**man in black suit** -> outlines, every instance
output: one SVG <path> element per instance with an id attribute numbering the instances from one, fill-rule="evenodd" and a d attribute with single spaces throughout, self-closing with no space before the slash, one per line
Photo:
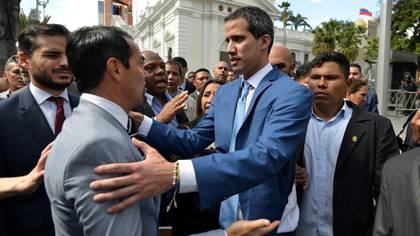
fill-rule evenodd
<path id="1" fill-rule="evenodd" d="M 175 57 L 171 60 L 173 60 L 179 63 L 182 67 L 181 84 L 179 87 L 180 90 L 184 91 L 188 91 L 188 94 L 190 94 L 194 92 L 195 90 L 195 88 L 192 82 L 188 81 L 185 77 L 187 71 L 188 73 L 188 65 L 186 60 L 182 57 L 178 56 L 179 57 Z"/>
<path id="2" fill-rule="evenodd" d="M 363 111 L 348 101 L 343 100 L 346 94 L 349 69 L 349 63 L 343 54 L 335 52 L 319 54 L 311 63 L 309 86 L 314 94 L 312 114 L 307 130 L 303 155 L 304 165 L 307 171 L 309 180 L 303 192 L 300 218 L 297 235 L 323 235 L 327 236 L 338 235 L 342 236 L 351 235 L 366 235 L 371 234 L 374 217 L 374 210 L 373 201 L 378 198 L 381 170 L 386 160 L 399 152 L 395 135 L 390 121 L 384 117 Z"/>
<path id="3" fill-rule="evenodd" d="M 0 103 L 0 163 L 0 185 L 4 186 L 3 192 L 8 192 L 0 202 L 0 232 L 1 236 L 18 235 L 38 235 L 43 236 L 54 235 L 54 229 L 48 197 L 42 184 L 42 166 L 37 165 L 41 152 L 49 143 L 53 141 L 60 131 L 65 118 L 71 114 L 72 108 L 78 104 L 78 97 L 68 93 L 66 88 L 72 81 L 73 76 L 69 68 L 65 53 L 67 36 L 69 32 L 64 26 L 55 24 L 38 24 L 30 26 L 21 32 L 18 38 L 19 46 L 19 57 L 20 65 L 28 69 L 31 79 L 30 85 L 14 96 Z M 35 181 L 34 186 L 30 191 L 19 191 L 10 179 L 15 179 L 17 177 L 24 181 Z M 30 173 L 37 169 L 36 179 L 28 179 Z"/>

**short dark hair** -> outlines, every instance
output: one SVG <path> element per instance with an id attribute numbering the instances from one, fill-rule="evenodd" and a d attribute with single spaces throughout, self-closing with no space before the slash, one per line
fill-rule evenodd
<path id="1" fill-rule="evenodd" d="M 91 27 L 83 27 L 74 32 L 70 35 L 66 50 L 69 65 L 73 72 L 80 92 L 86 92 L 90 91 L 98 86 L 102 80 L 108 59 L 115 56 L 126 68 L 130 68 L 129 59 L 133 53 L 126 39 L 133 39 L 129 34 L 117 27 L 97 26 L 93 26 Z"/>
<path id="2" fill-rule="evenodd" d="M 352 79 L 350 85 L 348 89 L 348 92 L 352 94 L 358 92 L 363 86 L 367 86 L 367 83 L 361 80 L 356 79 Z"/>
<path id="3" fill-rule="evenodd" d="M 209 70 L 205 68 L 200 68 L 195 71 L 195 75 L 200 72 L 208 72 L 206 73 L 211 74 Z"/>
<path id="4" fill-rule="evenodd" d="M 241 17 L 247 21 L 248 25 L 248 31 L 257 39 L 266 34 L 270 35 L 271 41 L 269 45 L 268 52 L 270 52 L 274 39 L 274 31 L 273 22 L 268 14 L 263 10 L 257 7 L 253 6 L 247 6 L 239 8 L 224 18 L 225 22 L 237 19 Z"/>
<path id="5" fill-rule="evenodd" d="M 58 24 L 49 24 L 40 23 L 36 24 L 29 25 L 29 26 L 22 30 L 18 37 L 18 47 L 20 51 L 29 56 L 30 56 L 35 49 L 39 46 L 37 39 L 38 36 L 62 36 L 66 38 L 68 37 L 70 32 L 65 26 Z"/>
<path id="6" fill-rule="evenodd" d="M 358 68 L 358 69 L 361 74 L 362 71 L 361 66 L 357 63 L 352 63 L 351 62 L 350 67 L 354 67 Z"/>
<path id="7" fill-rule="evenodd" d="M 182 75 L 182 66 L 178 61 L 171 59 L 169 60 L 164 64 L 168 64 L 173 65 L 178 67 L 178 70 L 180 74 L 181 77 Z"/>
<path id="8" fill-rule="evenodd" d="M 349 62 L 346 57 L 342 54 L 341 53 L 332 51 L 333 52 L 324 52 L 319 54 L 311 61 L 310 65 L 311 69 L 316 67 L 320 67 L 326 62 L 334 62 L 338 64 L 342 71 L 344 75 L 344 79 L 348 80 L 350 65 L 349 67 Z"/>
<path id="9" fill-rule="evenodd" d="M 171 59 L 179 63 L 183 68 L 187 68 L 188 67 L 187 65 L 187 61 L 182 57 L 178 56 Z"/>
<path id="10" fill-rule="evenodd" d="M 309 75 L 310 73 L 311 68 L 309 63 L 305 63 L 307 64 L 303 64 L 297 68 L 295 76 L 296 81 L 299 81 L 300 77 L 305 76 L 305 77 Z"/>

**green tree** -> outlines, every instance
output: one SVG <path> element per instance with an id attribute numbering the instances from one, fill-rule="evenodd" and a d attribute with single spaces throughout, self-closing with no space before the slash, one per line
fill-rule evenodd
<path id="1" fill-rule="evenodd" d="M 305 17 L 298 13 L 297 15 L 293 15 L 293 14 L 294 13 L 290 14 L 288 21 L 289 22 L 288 24 L 292 26 L 292 29 L 297 30 L 298 30 L 299 27 L 303 27 L 305 31 L 306 29 L 307 28 L 312 29 L 312 28 L 307 21 L 308 19 L 309 18 Z"/>
<path id="2" fill-rule="evenodd" d="M 19 29 L 18 19 L 20 8 L 20 0 L 1 0 L 0 3 L 0 71 L 3 71 L 3 66 L 8 58 L 16 53 L 16 48 L 15 46 Z"/>
<path id="3" fill-rule="evenodd" d="M 288 9 L 290 7 L 290 3 L 286 1 L 283 2 L 279 5 L 277 6 L 282 9 L 282 14 L 281 12 L 280 20 L 281 20 L 283 24 L 283 28 L 285 29 L 285 26 L 286 28 L 288 22 L 289 14 L 290 13 Z"/>
<path id="4" fill-rule="evenodd" d="M 408 51 L 420 55 L 420 0 L 393 0 L 393 9 L 391 25 L 391 45 L 394 50 Z"/>
<path id="5" fill-rule="evenodd" d="M 361 45 L 361 40 L 365 31 L 363 27 L 356 26 L 353 22 L 347 21 L 338 21 L 334 19 L 329 20 L 329 21 L 321 23 L 321 26 L 316 27 L 313 32 L 314 34 L 314 44 L 311 52 L 315 55 L 324 52 L 337 51 L 341 53 L 346 56 L 348 60 L 353 61 L 357 58 L 358 52 Z"/>
<path id="6" fill-rule="evenodd" d="M 370 64 L 373 64 L 373 61 L 377 59 L 378 55 L 379 44 L 379 40 L 378 37 L 369 37 L 367 39 L 363 49 L 364 49 L 364 51 L 363 60 Z"/>

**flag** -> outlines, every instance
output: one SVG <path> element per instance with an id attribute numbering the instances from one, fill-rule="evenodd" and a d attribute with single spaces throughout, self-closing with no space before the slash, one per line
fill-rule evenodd
<path id="1" fill-rule="evenodd" d="M 360 8 L 359 13 L 359 15 L 364 15 L 372 17 L 372 12 L 371 12 L 365 8 Z"/>

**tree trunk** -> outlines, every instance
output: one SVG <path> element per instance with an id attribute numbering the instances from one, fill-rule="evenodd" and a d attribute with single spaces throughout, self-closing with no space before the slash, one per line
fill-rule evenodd
<path id="1" fill-rule="evenodd" d="M 19 20 L 20 4 L 21 0 L 1 0 L 0 3 L 0 68 L 1 76 L 3 73 L 4 65 L 7 59 L 11 56 L 16 54 L 16 46 L 17 36 L 19 29 Z"/>

